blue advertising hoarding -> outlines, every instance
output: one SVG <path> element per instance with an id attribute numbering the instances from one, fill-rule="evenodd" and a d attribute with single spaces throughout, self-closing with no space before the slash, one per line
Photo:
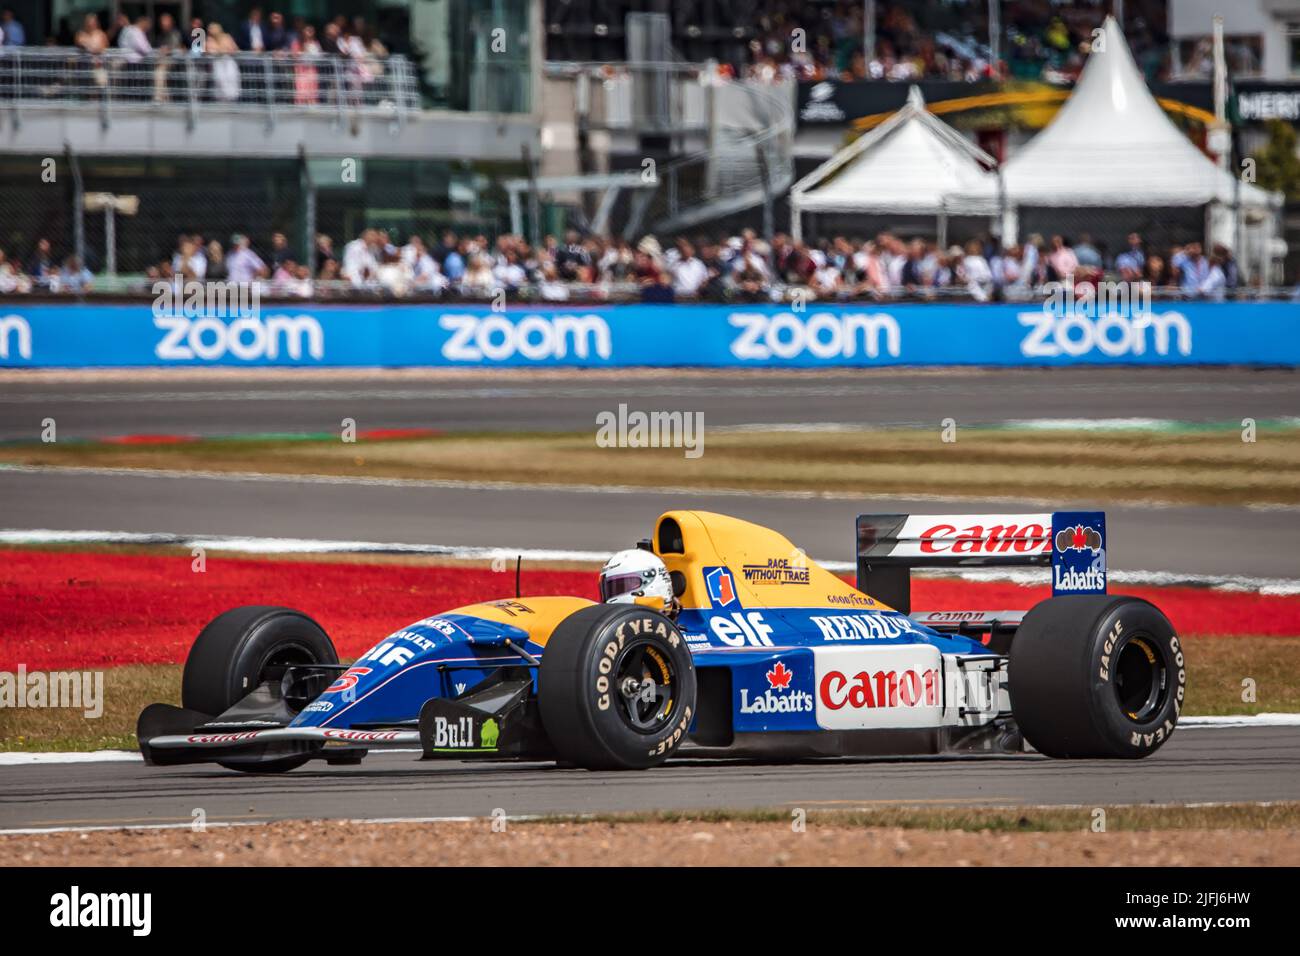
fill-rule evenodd
<path id="1" fill-rule="evenodd" d="M 775 366 L 793 368 L 929 365 L 1051 366 L 1056 365 L 1300 365 L 1300 303 L 1155 302 L 1148 313 L 1124 314 L 1045 311 L 1039 304 L 809 304 L 801 310 L 774 305 L 659 305 L 511 307 L 505 310 L 437 304 L 375 306 L 266 303 L 253 314 L 229 317 L 158 314 L 148 305 L 27 304 L 13 299 L 0 304 L 0 367 L 285 366 L 330 367 L 420 366 L 733 367 Z"/>

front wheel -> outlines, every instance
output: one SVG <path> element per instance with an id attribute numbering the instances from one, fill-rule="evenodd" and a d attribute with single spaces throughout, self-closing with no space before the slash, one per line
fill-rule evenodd
<path id="1" fill-rule="evenodd" d="M 1167 740 L 1176 727 L 1185 696 L 1186 672 L 1183 649 L 1171 623 L 1157 607 L 1139 598 L 1102 595 L 1074 595 L 1049 598 L 1030 609 L 1012 641 L 1007 675 L 1013 714 L 1026 739 L 1043 755 L 1071 758 L 1140 758 L 1151 754 Z"/>
<path id="2" fill-rule="evenodd" d="M 332 642 L 320 625 L 302 612 L 283 607 L 247 606 L 228 610 L 211 621 L 198 635 L 187 657 L 182 678 L 182 705 L 187 709 L 217 717 L 265 682 L 280 680 L 289 666 L 315 664 L 338 664 L 337 654 Z M 307 761 L 309 756 L 295 754 L 278 758 L 220 762 L 223 767 L 249 772 L 276 773 L 294 769 Z"/>
<path id="3" fill-rule="evenodd" d="M 644 769 L 661 763 L 680 745 L 690 727 L 695 705 L 696 685 L 692 654 L 674 623 L 661 614 L 635 605 L 594 605 L 571 614 L 553 632 L 542 655 L 538 681 L 538 702 L 542 722 L 560 760 L 590 769 Z"/>

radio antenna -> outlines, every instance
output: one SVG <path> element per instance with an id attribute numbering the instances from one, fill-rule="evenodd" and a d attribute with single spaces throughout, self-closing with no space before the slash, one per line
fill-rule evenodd
<path id="1" fill-rule="evenodd" d="M 516 586 L 516 599 L 520 599 L 521 593 L 520 584 L 521 574 L 522 554 L 517 556 L 516 571 L 516 578 L 515 582 Z"/>

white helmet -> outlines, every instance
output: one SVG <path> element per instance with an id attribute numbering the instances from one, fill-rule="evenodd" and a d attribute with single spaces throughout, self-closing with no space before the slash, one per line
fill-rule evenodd
<path id="1" fill-rule="evenodd" d="M 599 587 L 601 600 L 606 603 L 633 603 L 636 597 L 662 598 L 665 608 L 670 607 L 674 600 L 672 580 L 666 567 L 660 558 L 651 551 L 637 548 L 618 552 L 611 557 L 599 573 Z"/>

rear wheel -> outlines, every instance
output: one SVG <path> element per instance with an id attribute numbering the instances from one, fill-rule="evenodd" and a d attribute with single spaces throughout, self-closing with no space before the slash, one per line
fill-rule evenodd
<path id="1" fill-rule="evenodd" d="M 303 613 L 289 608 L 269 606 L 247 606 L 230 610 L 213 619 L 198 635 L 187 658 L 182 679 L 182 703 L 185 708 L 214 716 L 220 715 L 264 682 L 280 680 L 289 666 L 308 664 L 338 664 L 338 658 L 333 644 L 320 625 Z M 258 772 L 283 772 L 301 765 L 311 758 L 302 754 L 262 761 L 221 764 L 231 769 Z"/>
<path id="2" fill-rule="evenodd" d="M 542 656 L 538 682 L 538 701 L 542 722 L 560 760 L 591 769 L 642 769 L 661 763 L 682 743 L 694 712 L 696 684 L 691 652 L 673 622 L 659 613 L 633 605 L 597 605 L 580 610 L 564 620 L 551 635 Z"/>
<path id="3" fill-rule="evenodd" d="M 1171 623 L 1153 604 L 1137 598 L 1105 595 L 1058 596 L 1037 604 L 1026 616 L 1011 644 L 1008 679 L 1013 713 L 1026 739 L 1040 752 L 1053 757 L 1145 757 L 1161 746 L 1175 730 L 1185 694 L 1186 672 L 1182 647 Z"/>

